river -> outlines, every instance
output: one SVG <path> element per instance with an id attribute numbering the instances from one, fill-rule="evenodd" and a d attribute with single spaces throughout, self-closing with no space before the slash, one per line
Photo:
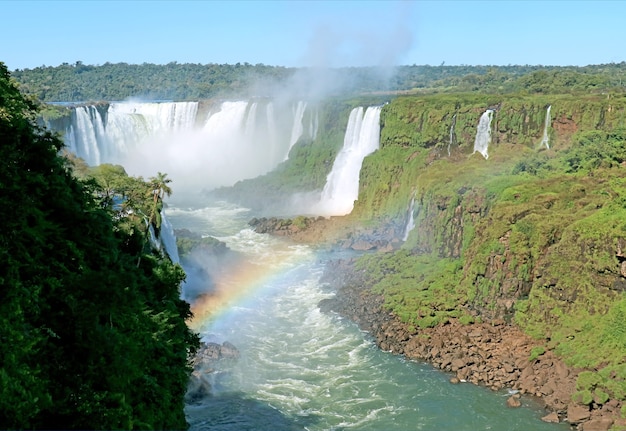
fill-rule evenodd
<path id="1" fill-rule="evenodd" d="M 193 207 L 174 203 L 167 209 L 167 215 L 175 229 L 184 228 L 220 239 L 245 258 L 222 269 L 206 287 L 219 294 L 219 301 L 205 304 L 194 303 L 195 316 L 191 324 L 201 335 L 204 341 L 233 343 L 239 350 L 242 357 L 212 375 L 212 395 L 195 404 L 186 406 L 186 414 L 192 430 L 470 430 L 569 430 L 567 424 L 547 424 L 539 419 L 546 413 L 531 400 L 522 398 L 523 408 L 506 408 L 507 389 L 499 392 L 469 384 L 449 384 L 450 376 L 426 364 L 414 362 L 378 349 L 368 335 L 352 323 L 336 315 L 320 313 L 317 303 L 333 294 L 330 287 L 319 282 L 327 258 L 307 246 L 288 244 L 280 239 L 254 233 L 246 223 L 254 216 L 249 210 L 221 202 Z"/>

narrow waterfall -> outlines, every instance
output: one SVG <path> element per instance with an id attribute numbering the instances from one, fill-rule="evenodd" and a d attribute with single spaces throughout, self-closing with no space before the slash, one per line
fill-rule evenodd
<path id="1" fill-rule="evenodd" d="M 543 133 L 543 137 L 540 146 L 544 146 L 547 148 L 545 149 L 550 149 L 549 142 L 549 138 L 548 131 L 551 121 L 550 111 L 551 109 L 551 105 L 548 105 L 546 112 L 544 128 Z"/>
<path id="2" fill-rule="evenodd" d="M 477 133 L 475 138 L 474 149 L 473 153 L 478 152 L 483 155 L 484 159 L 488 159 L 488 147 L 491 141 L 491 123 L 493 116 L 494 110 L 488 109 L 481 115 L 477 129 Z"/>
<path id="3" fill-rule="evenodd" d="M 343 148 L 337 156 L 322 193 L 319 204 L 314 208 L 314 212 L 324 215 L 344 215 L 351 212 L 355 201 L 358 197 L 360 172 L 363 160 L 368 155 L 378 149 L 380 134 L 380 117 L 381 107 L 368 107 L 365 113 L 363 107 L 356 108 L 351 111 L 345 135 Z"/>
<path id="4" fill-rule="evenodd" d="M 415 227 L 414 214 L 415 198 L 414 196 L 411 200 L 409 208 L 407 220 L 404 231 L 403 240 L 404 242 L 408 239 L 410 233 Z"/>
<path id="5" fill-rule="evenodd" d="M 173 263 L 180 263 L 180 261 L 173 227 L 167 218 L 164 211 L 160 211 L 161 225 L 158 232 L 159 236 L 151 223 L 148 227 L 149 238 L 152 248 L 168 256 Z"/>
<path id="6" fill-rule="evenodd" d="M 245 135 L 249 138 L 253 137 L 256 130 L 256 114 L 258 103 L 255 102 L 250 105 L 246 118 L 245 129 Z"/>
<path id="7" fill-rule="evenodd" d="M 302 135 L 304 130 L 303 121 L 304 113 L 307 106 L 307 102 L 299 101 L 294 111 L 294 116 L 291 135 L 288 148 L 287 153 L 284 160 L 287 160 L 289 156 L 289 153 L 292 148 L 297 142 Z"/>
<path id="8" fill-rule="evenodd" d="M 166 215 L 164 209 L 161 212 L 161 221 L 160 238 L 163 248 L 173 263 L 180 263 L 180 260 L 177 247 L 175 234 L 174 233 L 174 229 Z"/>
<path id="9" fill-rule="evenodd" d="M 447 148 L 448 156 L 452 155 L 451 154 L 451 147 L 456 141 L 455 129 L 456 121 L 456 114 L 454 114 L 452 118 L 452 122 L 450 127 L 449 136 L 449 143 Z"/>

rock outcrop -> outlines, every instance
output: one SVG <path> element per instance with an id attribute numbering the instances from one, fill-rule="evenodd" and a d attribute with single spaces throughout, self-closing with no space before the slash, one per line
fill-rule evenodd
<path id="1" fill-rule="evenodd" d="M 196 403 L 210 395 L 214 373 L 227 369 L 232 362 L 238 360 L 240 356 L 238 349 L 232 344 L 227 341 L 221 344 L 211 342 L 207 343 L 202 343 L 196 354 L 192 362 L 193 369 L 185 396 L 185 403 L 190 404 Z"/>

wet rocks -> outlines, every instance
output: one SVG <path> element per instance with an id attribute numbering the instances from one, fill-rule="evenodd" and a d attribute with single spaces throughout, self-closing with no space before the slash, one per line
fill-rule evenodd
<path id="1" fill-rule="evenodd" d="M 203 342 L 197 352 L 192 362 L 193 369 L 185 396 L 185 403 L 190 404 L 195 403 L 210 395 L 212 376 L 217 370 L 228 368 L 229 364 L 239 359 L 240 354 L 237 348 L 232 344 L 227 341 L 221 344 L 210 342 L 207 343 Z"/>
<path id="2" fill-rule="evenodd" d="M 277 236 L 285 237 L 297 242 L 324 246 L 337 250 L 372 251 L 390 251 L 398 248 L 401 244 L 402 227 L 393 223 L 374 229 L 355 226 L 353 222 L 342 217 L 307 217 L 299 216 L 292 219 L 273 218 L 253 218 L 247 223 L 258 233 L 266 233 Z"/>

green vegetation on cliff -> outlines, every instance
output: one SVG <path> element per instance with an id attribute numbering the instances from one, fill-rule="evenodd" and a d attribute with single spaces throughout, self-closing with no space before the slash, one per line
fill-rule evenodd
<path id="1" fill-rule="evenodd" d="M 569 365 L 590 370 L 579 377 L 576 402 L 603 404 L 609 399 L 626 401 L 626 292 L 626 97 L 615 94 L 583 97 L 559 96 L 486 96 L 458 95 L 398 98 L 382 109 L 381 149 L 366 159 L 361 174 L 361 190 L 352 217 L 383 223 L 387 220 L 405 221 L 411 199 L 415 198 L 415 227 L 400 250 L 389 254 L 364 256 L 356 266 L 367 273 L 373 290 L 384 295 L 386 308 L 416 328 L 438 325 L 453 317 L 465 321 L 503 319 L 516 323 L 547 349 L 555 350 Z M 488 160 L 472 152 L 479 116 L 487 109 L 495 109 Z M 548 128 L 549 150 L 542 142 L 547 106 L 552 106 Z"/>
<path id="2" fill-rule="evenodd" d="M 139 428 L 184 429 L 183 399 L 189 376 L 188 360 L 198 341 L 184 321 L 191 316 L 188 304 L 179 299 L 179 286 L 184 277 L 182 268 L 154 250 L 147 239 L 147 225 L 158 227 L 158 209 L 167 190 L 167 178 L 161 174 L 148 182 L 127 177 L 120 167 L 104 166 L 92 171 L 83 166 L 72 171 L 70 162 L 57 154 L 63 145 L 57 138 L 35 126 L 36 107 L 21 95 L 4 65 L 0 63 L 0 206 L 3 227 L 0 236 L 0 374 L 0 429 L 135 429 Z"/>

